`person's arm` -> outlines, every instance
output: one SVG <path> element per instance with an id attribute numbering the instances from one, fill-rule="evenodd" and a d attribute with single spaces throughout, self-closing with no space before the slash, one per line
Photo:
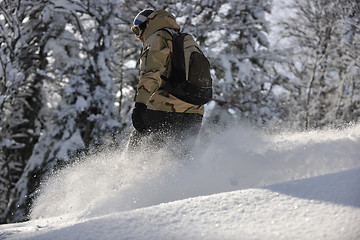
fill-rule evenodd
<path id="1" fill-rule="evenodd" d="M 161 77 L 166 70 L 167 66 L 169 62 L 170 49 L 166 43 L 165 39 L 158 33 L 149 38 L 147 42 L 151 42 L 150 43 L 149 47 L 145 48 L 144 52 L 141 58 L 140 69 L 140 77 L 135 98 L 135 102 L 147 104 L 151 96 L 158 88 L 162 86 L 162 81 Z"/>

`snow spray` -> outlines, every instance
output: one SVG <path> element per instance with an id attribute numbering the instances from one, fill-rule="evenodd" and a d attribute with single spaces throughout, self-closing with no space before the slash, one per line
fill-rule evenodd
<path id="1" fill-rule="evenodd" d="M 122 150 L 105 152 L 91 156 L 55 174 L 43 183 L 39 198 L 35 202 L 31 214 L 32 219 L 53 217 L 68 214 L 78 218 L 84 218 L 100 216 L 116 212 L 130 210 L 187 198 L 249 188 L 254 188 L 297 179 L 307 178 L 354 168 L 360 166 L 360 124 L 340 130 L 333 130 L 298 132 L 286 132 L 271 134 L 264 131 L 245 126 L 237 126 L 221 134 L 217 133 L 207 137 L 207 142 L 205 146 L 199 147 L 190 164 L 184 165 L 179 163 L 182 159 L 174 159 L 164 150 L 153 152 L 145 150 L 136 155 L 129 156 Z"/>

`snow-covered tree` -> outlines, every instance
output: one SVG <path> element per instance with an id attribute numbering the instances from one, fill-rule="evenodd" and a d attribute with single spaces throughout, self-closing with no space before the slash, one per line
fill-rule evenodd
<path id="1" fill-rule="evenodd" d="M 273 102 L 270 89 L 271 80 L 265 68 L 265 63 L 269 56 L 268 48 L 269 44 L 267 39 L 268 25 L 264 15 L 270 12 L 271 8 L 271 1 L 243 1 L 238 1 L 224 2 L 219 9 L 215 9 L 215 21 L 220 23 L 217 28 L 209 32 L 207 40 L 208 49 L 211 49 L 210 56 L 217 56 L 214 60 L 214 68 L 216 72 L 215 91 L 216 99 L 233 113 L 241 119 L 245 118 L 249 121 L 260 126 L 273 119 Z"/>
<path id="2" fill-rule="evenodd" d="M 290 63 L 285 71 L 288 79 L 293 83 L 295 89 L 301 89 L 292 94 L 297 100 L 292 102 L 294 109 L 305 109 L 305 111 L 292 111 L 292 119 L 296 119 L 300 126 L 307 128 L 326 126 L 358 120 L 358 114 L 354 97 L 359 90 L 357 79 L 359 74 L 358 59 L 358 40 L 359 36 L 354 23 L 356 11 L 353 5 L 353 1 L 342 0 L 330 1 L 318 0 L 314 1 L 306 0 L 294 0 L 290 7 L 291 13 L 290 17 L 281 24 L 283 38 L 288 39 L 290 50 L 286 56 Z"/>
<path id="3" fill-rule="evenodd" d="M 357 121 L 360 119 L 360 45 L 360 3 L 355 1 L 344 1 L 341 10 L 340 22 L 342 31 L 341 45 L 341 51 L 339 53 L 339 68 L 340 86 L 341 90 L 340 97 L 337 102 L 336 119 L 339 122 L 343 122 L 347 123 Z"/>
<path id="4" fill-rule="evenodd" d="M 43 176 L 51 171 L 57 166 L 72 159 L 80 152 L 87 152 L 96 151 L 99 146 L 105 146 L 112 142 L 116 136 L 122 129 L 114 103 L 116 89 L 114 83 L 114 76 L 111 67 L 116 60 L 112 44 L 113 28 L 113 21 L 117 7 L 112 1 L 98 1 L 94 2 L 70 0 L 60 1 L 29 1 L 27 6 L 23 0 L 17 6 L 4 9 L 4 14 L 10 15 L 14 9 L 24 9 L 24 12 L 14 11 L 24 18 L 19 21 L 17 28 L 23 36 L 32 35 L 27 38 L 19 38 L 18 42 L 24 45 L 22 56 L 13 59 L 7 58 L 2 61 L 6 64 L 22 64 L 27 66 L 17 69 L 20 76 L 25 75 L 17 83 L 25 87 L 31 99 L 40 99 L 38 106 L 30 102 L 21 101 L 25 106 L 37 110 L 32 116 L 39 119 L 39 124 L 32 119 L 24 122 L 38 127 L 36 131 L 29 127 L 25 129 L 30 133 L 34 132 L 42 136 L 36 140 L 32 146 L 25 144 L 20 146 L 31 147 L 27 156 L 23 160 L 17 180 L 12 182 L 11 193 L 7 192 L 7 207 L 3 214 L 3 221 L 19 221 L 25 216 L 34 196 L 35 191 Z M 37 80 L 33 89 L 24 85 L 30 78 L 33 82 Z M 25 116 L 20 108 L 8 113 L 22 114 L 20 121 Z M 2 135 L 11 129 L 6 125 L 2 125 Z M 8 23 L 3 29 L 16 33 L 12 30 L 7 30 L 14 25 Z M 3 159 L 13 164 L 13 160 L 3 154 Z M 2 117 L 4 124 L 9 121 L 11 117 Z M 17 143 L 12 136 L 7 143 Z M 5 74 L 11 74 L 10 68 L 5 68 Z M 11 86 L 5 78 L 5 86 Z M 6 145 L 4 140 L 3 149 L 11 144 Z M 21 91 L 22 96 L 27 92 Z M 10 39 L 17 39 L 11 35 Z M 20 101 L 18 96 L 16 100 Z"/>
<path id="5" fill-rule="evenodd" d="M 57 31 L 50 31 L 51 27 L 49 22 L 44 22 L 42 18 L 42 14 L 45 4 L 35 4 L 31 1 L 22 1 L 20 5 L 18 1 L 2 1 L 0 4 L 0 54 L 1 58 L 0 65 L 1 97 L 1 111 L 0 126 L 1 132 L 0 136 L 1 158 L 0 170 L 1 202 L 0 217 L 3 222 L 3 217 L 5 207 L 8 203 L 10 195 L 10 191 L 15 185 L 22 173 L 27 161 L 32 154 L 33 148 L 39 137 L 42 126 L 41 115 L 41 111 L 44 104 L 43 97 L 43 92 L 44 80 L 39 73 L 45 69 L 47 64 L 45 49 L 48 40 L 56 36 Z"/>

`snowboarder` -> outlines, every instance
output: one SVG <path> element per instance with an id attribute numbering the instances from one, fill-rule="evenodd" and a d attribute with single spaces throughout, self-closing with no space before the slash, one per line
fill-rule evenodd
<path id="1" fill-rule="evenodd" d="M 130 149 L 136 149 L 143 139 L 150 139 L 150 143 L 157 148 L 161 148 L 167 145 L 173 148 L 181 149 L 181 154 L 189 152 L 201 127 L 204 110 L 204 105 L 194 105 L 183 101 L 168 92 L 164 90 L 165 80 L 171 78 L 172 37 L 169 31 L 164 30 L 164 28 L 180 31 L 180 27 L 177 23 L 173 15 L 163 10 L 151 10 L 147 9 L 140 12 L 134 19 L 134 24 L 131 28 L 136 36 L 142 42 L 143 47 L 140 59 L 140 75 L 135 98 L 135 105 L 132 115 L 132 122 L 135 129 L 130 137 L 129 146 Z"/>

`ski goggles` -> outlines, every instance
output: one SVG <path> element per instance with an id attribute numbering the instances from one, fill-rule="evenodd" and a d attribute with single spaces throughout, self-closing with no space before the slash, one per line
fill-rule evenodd
<path id="1" fill-rule="evenodd" d="M 138 25 L 135 25 L 131 27 L 131 29 L 137 38 L 139 38 L 141 35 L 142 31 L 139 27 Z"/>
<path id="2" fill-rule="evenodd" d="M 142 34 L 146 27 L 146 22 L 145 22 L 141 23 L 142 24 L 132 26 L 131 29 L 137 38 L 140 38 Z"/>

